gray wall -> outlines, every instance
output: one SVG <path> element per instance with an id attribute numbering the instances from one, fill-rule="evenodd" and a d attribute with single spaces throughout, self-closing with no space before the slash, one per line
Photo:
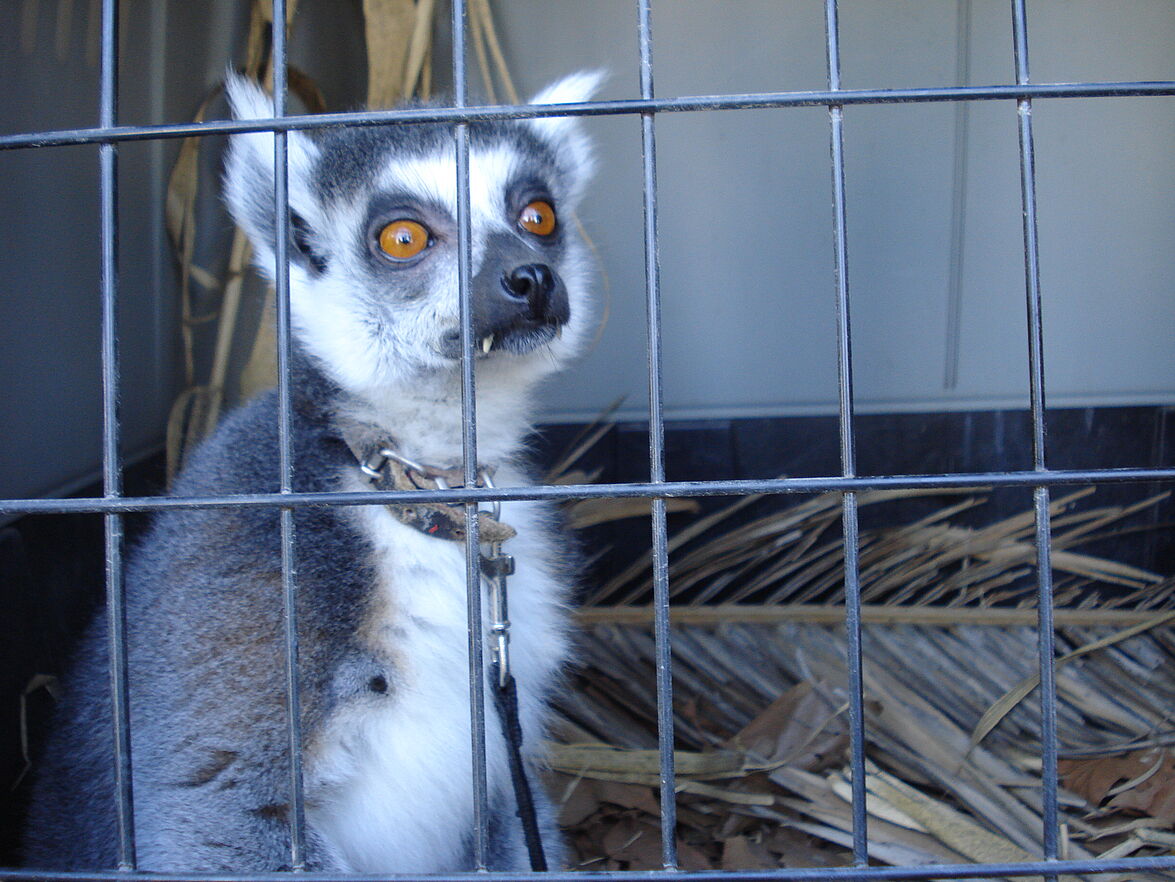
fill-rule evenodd
<path id="1" fill-rule="evenodd" d="M 97 148 L 88 146 L 0 152 L 0 229 L 5 230 L 0 255 L 0 420 L 0 497 L 62 494 L 98 479 L 101 455 L 100 318 Z M 170 407 L 183 384 L 179 338 L 178 272 L 164 228 L 165 187 L 180 144 L 174 140 L 122 144 L 119 149 L 121 409 L 124 463 L 160 450 Z M 120 122 L 128 124 L 187 123 L 231 63 L 241 65 L 250 4 L 236 0 L 145 2 L 123 1 L 120 24 Z M 0 133 L 96 126 L 98 76 L 97 5 L 86 0 L 0 1 Z M 304 2 L 295 39 L 294 64 L 311 70 L 330 96 L 352 96 L 365 80 L 359 4 L 314 3 Z M 230 226 L 213 191 L 202 207 L 205 246 L 227 243 Z M 219 176 L 219 145 L 209 144 L 202 173 L 211 181 Z M 197 354 L 197 364 L 206 365 L 211 352 L 205 344 Z M 224 104 L 214 104 L 210 117 L 224 116 Z M 359 58 L 354 66 L 339 64 L 339 58 Z"/>
<path id="2" fill-rule="evenodd" d="M 1008 102 L 846 108 L 850 275 L 858 407 L 875 410 L 1017 407 L 1026 404 L 1024 301 L 1015 105 Z M 811 109 L 661 115 L 657 119 L 666 406 L 671 417 L 831 412 L 836 386 L 827 111 Z M 1175 402 L 1175 304 L 1170 283 L 1175 271 L 1175 102 L 1164 98 L 1037 101 L 1034 106 L 1049 401 L 1051 405 Z M 96 149 L 90 147 L 1 152 L 0 367 L 4 380 L 0 442 L 0 497 L 57 492 L 96 476 L 99 431 Z M 614 116 L 586 122 L 599 145 L 601 176 L 581 218 L 599 251 L 611 317 L 586 362 L 545 390 L 546 419 L 587 418 L 622 394 L 628 417 L 646 414 L 644 287 L 639 120 Z M 825 88 L 822 5 L 814 0 L 659 0 L 654 6 L 655 75 L 658 96 Z M 162 194 L 176 144 L 161 141 L 122 148 L 122 303 L 124 456 L 156 451 L 180 379 L 175 270 L 163 235 Z M 846 88 L 1005 83 L 1013 79 L 1008 5 L 1004 0 L 841 0 L 843 78 Z M 241 46 L 247 3 L 124 3 L 122 120 L 129 122 L 185 121 Z M 89 2 L 0 3 L 1 132 L 94 124 L 97 86 Z M 1036 0 L 1028 5 L 1034 80 L 1175 80 L 1175 5 L 1168 0 Z M 601 66 L 611 73 L 601 98 L 637 95 L 636 19 L 631 0 L 495 0 L 501 36 L 516 79 L 526 94 L 567 71 Z M 363 82 L 359 4 L 305 1 L 295 42 L 295 61 L 321 82 L 333 107 L 353 105 Z M 57 9 L 74 13 L 59 39 Z M 22 17 L 28 7 L 39 12 L 32 32 Z"/>
<path id="3" fill-rule="evenodd" d="M 863 410 L 952 409 L 1026 405 L 1026 337 L 1015 104 L 999 103 L 848 107 L 845 112 L 849 251 L 857 404 Z M 660 115 L 657 120 L 666 407 L 671 417 L 830 412 L 836 396 L 828 124 L 824 109 Z M 1057 406 L 1175 401 L 1175 299 L 1171 293 L 1175 251 L 1175 103 L 1166 98 L 1036 101 L 1034 109 L 1049 402 Z M 654 4 L 654 61 L 658 96 L 826 88 L 822 4 L 775 0 L 685 0 Z M 999 0 L 969 2 L 845 0 L 840 5 L 845 88 L 1007 83 L 1014 78 L 1008 4 Z M 545 401 L 552 417 L 583 417 L 625 392 L 633 416 L 645 413 L 644 319 L 638 123 L 618 119 L 589 122 L 600 143 L 604 173 L 584 214 L 610 281 L 611 321 L 595 353 L 580 370 L 552 387 Z M 1162 0 L 1116 4 L 1048 0 L 1029 4 L 1033 79 L 1039 82 L 1175 79 L 1175 4 Z M 570 68 L 604 66 L 613 73 L 603 97 L 631 97 L 637 93 L 635 17 L 628 0 L 560 5 L 557 18 L 543 0 L 505 0 L 500 17 L 509 55 L 528 90 Z"/>
<path id="4" fill-rule="evenodd" d="M 100 314 L 97 148 L 87 146 L 0 152 L 0 218 L 6 241 L 0 252 L 0 373 L 4 378 L 0 448 L 0 494 L 12 496 L 62 492 L 96 478 L 101 452 L 99 332 Z M 178 309 L 174 269 L 163 227 L 164 192 L 177 145 L 173 142 L 147 142 L 120 147 L 120 330 L 122 363 L 121 410 L 125 458 L 129 461 L 159 448 L 170 404 L 178 387 Z M 0 112 L 0 129 L 6 133 L 97 125 L 98 61 L 96 5 L 76 0 L 61 2 L 0 3 L 0 90 L 6 97 Z M 123 6 L 120 120 L 130 124 L 188 119 L 230 52 L 238 17 L 230 4 L 221 4 L 228 17 L 216 17 L 212 4 L 152 3 Z M 167 38 L 184 33 L 184 52 Z"/>

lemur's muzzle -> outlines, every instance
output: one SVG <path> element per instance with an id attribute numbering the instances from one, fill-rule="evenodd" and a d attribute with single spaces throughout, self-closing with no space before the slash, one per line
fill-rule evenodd
<path id="1" fill-rule="evenodd" d="M 475 283 L 474 322 L 475 337 L 482 353 L 500 349 L 522 354 L 550 341 L 570 317 L 568 297 L 565 286 L 552 268 L 544 263 L 522 264 L 501 274 L 496 291 L 482 291 Z"/>
<path id="2" fill-rule="evenodd" d="M 569 301 L 565 285 L 552 267 L 546 263 L 516 263 L 518 257 L 534 257 L 534 250 L 510 243 L 514 246 L 498 252 L 498 261 L 488 255 L 472 284 L 473 330 L 476 352 L 485 354 L 499 350 L 523 354 L 549 342 L 557 336 L 570 317 Z M 447 333 L 444 343 L 446 356 L 460 358 L 460 330 Z M 516 259 L 503 260 L 507 255 Z"/>

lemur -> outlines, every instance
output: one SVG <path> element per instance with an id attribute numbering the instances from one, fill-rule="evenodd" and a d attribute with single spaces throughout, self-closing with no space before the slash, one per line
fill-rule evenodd
<path id="1" fill-rule="evenodd" d="M 371 505 L 293 508 L 308 870 L 372 873 L 472 870 L 473 810 L 464 543 L 434 533 L 458 530 L 442 506 Z M 439 123 L 301 130 L 288 132 L 289 284 L 293 339 L 291 436 L 294 491 L 369 491 L 373 450 L 413 486 L 433 487 L 462 462 L 461 357 L 455 140 L 452 127 Z M 129 561 L 125 579 L 135 845 L 139 868 L 162 871 L 261 871 L 290 867 L 290 765 L 285 696 L 279 511 L 269 506 L 160 511 Z M 523 456 L 534 385 L 583 349 L 593 324 L 588 253 L 574 217 L 593 164 L 589 142 L 576 118 L 548 117 L 468 126 L 477 455 L 499 486 L 530 484 Z M 106 629 L 100 616 L 82 641 L 34 787 L 25 844 L 28 866 L 61 869 L 115 868 L 117 847 Z M 551 513 L 540 503 L 509 500 L 500 509 L 516 570 L 509 578 L 512 669 L 517 678 L 524 748 L 533 775 L 550 693 L 568 653 L 569 556 Z M 272 391 L 233 411 L 194 453 L 169 492 L 178 497 L 269 493 L 279 490 L 278 399 Z M 224 179 L 227 204 L 249 236 L 262 274 L 275 278 L 274 135 L 262 131 L 231 136 Z M 505 871 L 529 868 L 495 705 L 487 700 L 488 865 Z M 256 84 L 234 77 L 227 90 L 236 119 L 272 119 L 273 103 Z M 541 105 L 589 100 L 600 78 L 587 72 L 558 81 L 533 99 Z M 550 800 L 535 792 L 547 859 L 558 864 L 560 847 Z"/>

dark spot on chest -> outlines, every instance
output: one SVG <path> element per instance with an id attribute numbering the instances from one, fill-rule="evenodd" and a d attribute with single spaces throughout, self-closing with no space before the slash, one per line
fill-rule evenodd
<path id="1" fill-rule="evenodd" d="M 179 786 L 190 787 L 199 787 L 212 783 L 226 770 L 232 765 L 238 755 L 235 751 L 227 750 L 212 750 L 193 768 L 189 776 L 179 782 Z M 234 786 L 236 781 L 221 781 L 222 788 Z"/>
<path id="2" fill-rule="evenodd" d="M 271 803 L 248 810 L 253 814 L 268 821 L 277 822 L 281 824 L 287 824 L 289 819 L 289 808 L 288 804 L 282 803 Z"/>

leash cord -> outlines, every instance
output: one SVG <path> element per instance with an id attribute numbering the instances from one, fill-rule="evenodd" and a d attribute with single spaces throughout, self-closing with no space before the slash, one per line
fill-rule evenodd
<path id="1" fill-rule="evenodd" d="M 493 688 L 494 698 L 508 750 L 509 765 L 518 809 L 517 814 L 521 821 L 532 870 L 536 872 L 546 872 L 547 864 L 542 845 L 533 795 L 527 778 L 521 751 L 522 733 L 518 705 L 517 689 L 513 675 L 507 673 L 503 686 Z M 503 682 L 498 679 L 497 664 L 493 663 L 493 683 Z"/>

